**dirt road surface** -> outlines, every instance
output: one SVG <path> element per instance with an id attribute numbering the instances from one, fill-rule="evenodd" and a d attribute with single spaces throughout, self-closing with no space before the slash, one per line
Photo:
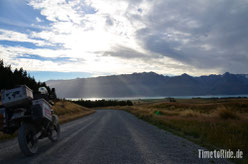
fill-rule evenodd
<path id="1" fill-rule="evenodd" d="M 52 143 L 47 139 L 41 140 L 39 143 L 39 149 L 38 154 L 31 157 L 26 157 L 21 153 L 16 139 L 0 143 L 0 163 L 16 163 L 21 164 L 34 163 L 69 164 L 79 163 L 88 164 L 160 164 L 187 163 L 191 164 L 196 163 L 230 163 L 225 160 L 199 159 L 198 156 L 198 149 L 203 149 L 203 148 L 185 139 L 172 134 L 147 123 L 124 111 L 110 110 L 99 110 L 95 113 L 85 117 L 62 125 L 61 137 L 60 141 L 56 143 Z"/>

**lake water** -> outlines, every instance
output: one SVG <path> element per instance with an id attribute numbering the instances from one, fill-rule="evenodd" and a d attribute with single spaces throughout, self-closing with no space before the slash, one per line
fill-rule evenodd
<path id="1" fill-rule="evenodd" d="M 150 97 L 123 97 L 107 98 L 101 98 L 97 97 L 93 98 L 67 98 L 65 99 L 75 101 L 83 99 L 84 100 L 90 100 L 92 101 L 105 99 L 106 100 L 137 100 L 141 99 L 145 100 L 150 99 L 164 99 L 169 97 L 179 99 L 184 99 L 201 98 L 220 98 L 237 97 L 248 97 L 248 94 L 244 95 L 212 95 L 196 96 L 172 96 Z"/>

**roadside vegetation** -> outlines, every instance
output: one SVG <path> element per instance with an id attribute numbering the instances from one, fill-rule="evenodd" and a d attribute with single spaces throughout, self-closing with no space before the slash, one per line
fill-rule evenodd
<path id="1" fill-rule="evenodd" d="M 55 112 L 59 117 L 59 119 L 60 123 L 64 123 L 81 117 L 91 114 L 95 112 L 96 111 L 85 107 L 83 107 L 81 106 L 72 102 L 64 100 L 61 100 L 56 102 L 54 107 L 53 108 Z"/>
<path id="2" fill-rule="evenodd" d="M 88 100 L 83 100 L 73 101 L 73 102 L 82 106 L 92 108 L 97 107 L 101 107 L 116 106 L 131 106 L 133 105 L 132 101 L 129 100 L 125 101 L 110 100 L 106 100 L 102 99 L 104 100 L 98 100 L 94 101 Z"/>
<path id="3" fill-rule="evenodd" d="M 216 149 L 223 149 L 235 151 L 239 149 L 244 152 L 244 159 L 240 160 L 235 160 L 236 163 L 248 163 L 247 155 L 248 151 L 248 98 L 239 98 L 237 99 L 199 99 L 177 100 L 173 102 L 167 99 L 162 100 L 146 101 L 139 100 L 134 102 L 134 106 L 130 107 L 118 107 L 117 109 L 128 111 L 136 116 L 157 126 L 178 135 L 186 138 L 211 150 Z"/>
<path id="4" fill-rule="evenodd" d="M 93 113 L 95 112 L 95 110 L 89 109 L 81 106 L 72 102 L 64 100 L 59 100 L 57 101 L 56 101 L 54 106 L 53 107 L 53 108 L 55 112 L 59 117 L 59 121 L 60 123 L 64 123 L 69 121 L 74 120 Z M 0 140 L 2 140 L 12 138 L 16 136 L 17 135 L 17 131 L 15 134 L 11 135 L 5 134 L 1 132 L 0 133 Z M 2 118 L 0 114 L 0 129 L 2 126 Z"/>

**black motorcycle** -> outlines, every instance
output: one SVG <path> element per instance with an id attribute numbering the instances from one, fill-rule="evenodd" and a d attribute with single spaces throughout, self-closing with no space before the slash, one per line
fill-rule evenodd
<path id="1" fill-rule="evenodd" d="M 25 155 L 29 156 L 37 153 L 38 149 L 38 140 L 48 137 L 53 143 L 59 140 L 60 134 L 60 126 L 58 116 L 53 112 L 52 105 L 49 101 L 49 97 L 54 97 L 54 94 L 49 95 L 46 88 L 44 87 L 39 88 L 40 93 L 34 96 L 32 90 L 24 85 L 10 90 L 1 90 L 1 100 L 2 104 L 0 110 L 3 116 L 3 121 L 1 131 L 8 134 L 12 134 L 18 130 L 18 138 L 19 146 L 21 150 Z"/>

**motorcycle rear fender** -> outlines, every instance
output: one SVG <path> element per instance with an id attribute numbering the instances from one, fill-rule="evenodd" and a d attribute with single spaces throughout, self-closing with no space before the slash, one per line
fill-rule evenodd
<path id="1" fill-rule="evenodd" d="M 13 114 L 11 118 L 11 122 L 12 120 L 21 119 L 25 117 L 25 112 L 23 111 L 19 111 L 21 112 L 13 113 Z"/>

